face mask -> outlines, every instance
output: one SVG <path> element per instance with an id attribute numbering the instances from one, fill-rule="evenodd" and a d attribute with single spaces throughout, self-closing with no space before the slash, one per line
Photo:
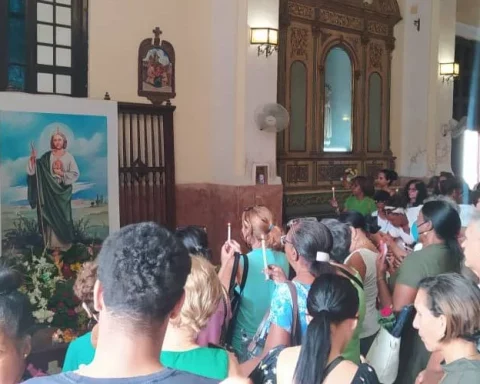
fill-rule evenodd
<path id="1" fill-rule="evenodd" d="M 415 242 L 417 243 L 419 239 L 419 234 L 418 229 L 417 222 L 414 222 L 412 225 L 411 230 L 411 234 Z"/>

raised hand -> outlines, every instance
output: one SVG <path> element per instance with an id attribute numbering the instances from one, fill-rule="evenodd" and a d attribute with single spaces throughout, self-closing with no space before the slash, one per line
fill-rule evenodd
<path id="1" fill-rule="evenodd" d="M 33 163 L 35 163 L 37 155 L 37 152 L 34 146 L 33 142 L 32 141 L 31 146 L 30 161 Z"/>
<path id="2" fill-rule="evenodd" d="M 282 268 L 277 265 L 276 265 L 270 264 L 272 265 L 268 265 L 268 268 L 261 272 L 268 274 L 271 280 L 275 281 L 277 283 L 282 283 L 288 280 L 287 275 L 286 277 L 285 273 Z"/>

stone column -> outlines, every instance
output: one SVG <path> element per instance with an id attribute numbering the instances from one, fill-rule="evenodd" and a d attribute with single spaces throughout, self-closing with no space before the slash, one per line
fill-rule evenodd
<path id="1" fill-rule="evenodd" d="M 392 92 L 397 93 L 392 98 L 392 140 L 396 141 L 392 146 L 398 159 L 397 166 L 400 175 L 408 177 L 428 177 L 441 171 L 450 171 L 450 137 L 442 138 L 441 127 L 452 117 L 453 91 L 453 83 L 443 83 L 439 75 L 439 62 L 454 62 L 456 4 L 456 0 L 405 0 L 399 2 L 403 7 L 403 21 L 396 32 L 399 43 L 394 54 L 393 77 L 397 77 L 393 82 Z M 420 19 L 420 30 L 414 25 L 414 21 Z"/>

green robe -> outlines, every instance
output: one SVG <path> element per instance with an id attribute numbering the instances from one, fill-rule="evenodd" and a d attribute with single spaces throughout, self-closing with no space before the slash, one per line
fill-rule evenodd
<path id="1" fill-rule="evenodd" d="M 50 167 L 50 161 L 51 151 L 47 151 L 41 158 L 36 160 L 36 170 L 34 175 L 27 175 L 28 199 L 31 208 L 39 210 L 38 217 L 42 220 L 39 224 L 39 229 L 45 236 L 45 231 L 47 226 L 51 228 L 59 240 L 65 243 L 72 243 L 74 235 L 71 204 L 72 196 L 72 185 L 65 185 L 56 181 L 52 174 Z M 40 204 L 37 203 L 40 199 Z M 44 239 L 45 243 L 48 240 Z"/>

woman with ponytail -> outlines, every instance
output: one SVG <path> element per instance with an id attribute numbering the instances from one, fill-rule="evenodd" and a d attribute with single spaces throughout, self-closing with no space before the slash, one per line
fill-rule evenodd
<path id="1" fill-rule="evenodd" d="M 418 291 L 419 284 L 423 279 L 445 273 L 460 272 L 463 255 L 458 239 L 461 227 L 461 222 L 458 212 L 450 202 L 442 200 L 425 202 L 419 214 L 416 224 L 418 231 L 418 241 L 423 244 L 423 248 L 408 255 L 394 275 L 391 276 L 389 286 L 386 281 L 386 266 L 384 257 L 380 257 L 377 261 L 377 283 L 381 307 L 392 307 L 393 311 L 398 313 L 406 306 L 413 304 Z M 426 368 L 440 369 L 441 356 L 436 352 L 431 355 L 426 349 L 419 336 L 417 331 L 412 328 L 412 319 L 403 330 L 400 354 L 400 365 L 396 384 L 409 384 L 414 383 L 419 373 Z"/>
<path id="2" fill-rule="evenodd" d="M 336 274 L 358 282 L 355 286 L 360 304 L 359 316 L 362 323 L 365 312 L 365 295 L 362 288 L 356 285 L 361 284 L 359 274 L 348 266 L 330 262 L 330 254 L 334 245 L 332 234 L 327 226 L 316 221 L 299 219 L 292 222 L 288 232 L 282 239 L 284 245 L 287 258 L 296 275 L 291 284 L 295 286 L 299 317 L 298 322 L 302 340 L 305 340 L 307 329 L 307 297 L 311 286 L 316 278 L 325 274 Z M 278 282 L 277 286 L 272 298 L 270 309 L 268 334 L 261 354 L 255 359 L 250 360 L 241 366 L 244 375 L 248 375 L 256 365 L 257 367 L 251 377 L 256 384 L 256 374 L 262 366 L 261 359 L 271 359 L 270 351 L 280 352 L 276 347 L 296 345 L 291 343 L 294 317 L 292 295 L 288 284 L 284 282 L 286 278 L 279 273 L 276 265 L 268 269 L 273 279 Z M 360 346 L 357 334 L 355 342 L 349 344 L 348 348 L 350 352 L 345 357 L 359 363 L 360 353 Z"/>
<path id="3" fill-rule="evenodd" d="M 308 383 L 324 384 L 345 383 L 379 384 L 378 379 L 373 369 L 367 364 L 357 365 L 343 358 L 342 353 L 352 337 L 357 326 L 358 319 L 359 301 L 356 289 L 348 279 L 334 274 L 327 274 L 314 281 L 309 292 L 307 302 L 308 318 L 309 322 L 307 332 L 301 347 L 287 348 L 280 353 L 277 364 L 277 383 L 293 383 L 297 384 Z"/>

